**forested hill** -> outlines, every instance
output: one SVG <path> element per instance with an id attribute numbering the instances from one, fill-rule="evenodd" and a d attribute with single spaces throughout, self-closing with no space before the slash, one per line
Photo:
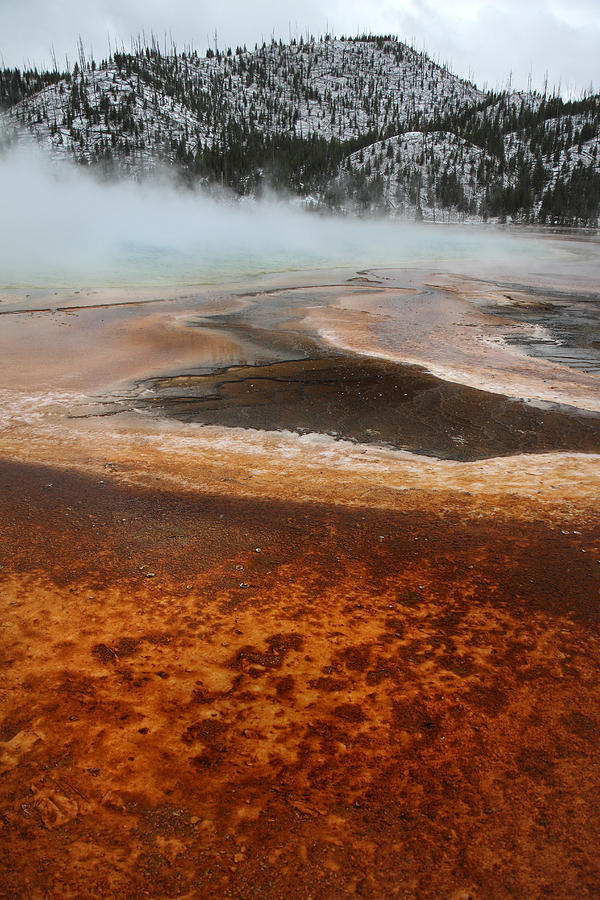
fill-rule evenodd
<path id="1" fill-rule="evenodd" d="M 596 226 L 600 210 L 600 95 L 587 96 L 574 102 L 535 93 L 486 93 L 392 37 L 365 36 L 361 38 L 312 40 L 206 52 L 162 50 L 155 41 L 97 63 L 81 54 L 71 73 L 0 70 L 0 127 L 8 142 L 30 134 L 55 157 L 75 158 L 80 164 L 144 177 L 160 166 L 175 167 L 187 181 L 225 184 L 238 193 L 258 193 L 266 185 L 299 194 L 313 203 L 347 211 L 376 212 L 439 220 L 472 218 Z"/>

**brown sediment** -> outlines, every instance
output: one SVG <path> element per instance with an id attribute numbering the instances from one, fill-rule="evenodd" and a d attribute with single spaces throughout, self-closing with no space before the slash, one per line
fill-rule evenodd
<path id="1" fill-rule="evenodd" d="M 531 358 L 508 341 L 529 333 L 527 324 L 501 319 L 478 311 L 469 291 L 481 298 L 483 286 L 460 283 L 451 287 L 442 279 L 430 287 L 441 296 L 432 300 L 418 295 L 412 300 L 398 297 L 392 287 L 386 291 L 387 298 L 370 293 L 357 297 L 341 297 L 336 305 L 305 310 L 303 325 L 318 334 L 321 341 L 338 350 L 342 349 L 367 356 L 423 367 L 440 379 L 502 395 L 573 405 L 592 410 L 600 411 L 600 395 L 597 376 L 542 358 Z M 494 303 L 494 292 L 488 289 L 485 295 L 486 303 Z"/>
<path id="2" fill-rule="evenodd" d="M 174 301 L 172 312 L 149 310 L 142 304 L 102 306 L 85 308 L 75 311 L 7 316 L 0 331 L 0 372 L 2 387 L 21 390 L 68 389 L 105 391 L 113 386 L 147 375 L 149 360 L 158 373 L 192 365 L 221 366 L 233 361 L 246 361 L 249 356 L 234 334 L 205 327 L 201 329 L 186 327 L 187 302 L 179 306 Z M 31 346 L 36 346 L 36 354 L 31 353 Z"/>
<path id="3" fill-rule="evenodd" d="M 324 433 L 365 443 L 378 443 L 424 455 L 466 461 L 523 453 L 558 451 L 598 452 L 600 448 L 600 414 L 546 403 L 542 409 L 504 396 L 441 380 L 419 368 L 349 355 L 336 355 L 274 363 L 258 366 L 237 366 L 206 375 L 182 375 L 148 379 L 141 385 L 152 395 L 147 399 L 134 399 L 134 405 L 180 421 L 223 426 Z"/>
<path id="4" fill-rule="evenodd" d="M 125 306 L 3 318 L 0 428 L 0 897 L 237 897 L 244 898 L 596 896 L 599 877 L 600 800 L 599 748 L 600 456 L 546 449 L 597 450 L 598 380 L 482 341 L 489 339 L 490 318 L 476 308 L 474 280 L 469 305 L 441 277 L 433 299 L 414 280 L 392 290 L 397 276 L 350 285 L 315 283 L 289 291 L 276 282 L 239 296 L 180 298 L 166 306 Z M 580 410 L 538 409 L 456 384 L 446 384 L 420 370 L 316 348 L 313 342 L 330 327 L 360 351 L 410 357 L 411 346 L 432 371 L 452 362 L 457 383 L 508 383 L 512 396 L 560 397 Z M 423 450 L 439 454 L 452 445 L 474 455 L 516 451 L 514 456 L 466 462 L 429 458 L 359 441 L 379 440 L 405 402 L 404 428 L 423 428 Z M 146 412 L 176 413 L 212 391 L 216 425 L 201 426 Z M 290 427 L 335 431 L 358 442 L 288 432 Z"/>
<path id="5" fill-rule="evenodd" d="M 560 509 L 504 494 L 502 516 L 466 494 L 416 491 L 397 495 L 392 509 L 345 508 L 328 504 L 137 488 L 117 483 L 109 467 L 102 479 L 73 471 L 5 462 L 0 465 L 2 621 L 0 756 L 1 831 L 0 886 L 5 897 L 394 897 L 595 896 L 598 881 L 600 684 L 599 593 L 600 528 L 593 497 L 572 504 L 567 524 Z"/>
<path id="6" fill-rule="evenodd" d="M 231 365 L 273 361 L 273 350 L 286 332 L 298 346 L 307 342 L 369 356 L 422 367 L 440 379 L 505 396 L 565 404 L 600 412 L 598 377 L 542 359 L 532 359 L 506 342 L 531 333 L 529 324 L 486 314 L 484 308 L 498 307 L 506 291 L 505 286 L 470 278 L 407 270 L 381 276 L 375 283 L 345 283 L 316 281 L 303 274 L 304 283 L 284 287 L 268 279 L 252 291 L 203 290 L 192 296 L 182 294 L 171 299 L 130 295 L 120 304 L 113 295 L 97 303 L 94 292 L 84 299 L 92 305 L 63 310 L 58 306 L 51 311 L 4 316 L 0 339 L 0 382 L 4 388 L 41 389 L 50 382 L 51 387 L 102 391 L 156 375 L 186 373 Z M 34 358 L 29 350 L 33 341 L 38 348 Z M 263 344 L 258 348 L 253 344 L 257 337 Z M 16 305 L 22 313 L 27 307 Z"/>

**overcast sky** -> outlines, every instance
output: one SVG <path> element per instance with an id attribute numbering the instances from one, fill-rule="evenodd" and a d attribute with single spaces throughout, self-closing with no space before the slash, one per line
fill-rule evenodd
<path id="1" fill-rule="evenodd" d="M 533 87 L 542 88 L 547 73 L 549 87 L 560 86 L 563 95 L 578 94 L 591 87 L 600 91 L 600 0 L 369 0 L 249 0 L 222 0 L 219 4 L 196 0 L 5 0 L 0 0 L 0 61 L 8 66 L 49 65 L 52 47 L 62 67 L 67 53 L 72 66 L 79 34 L 97 60 L 108 54 L 108 43 L 128 46 L 131 36 L 140 33 L 171 37 L 179 47 L 190 44 L 203 52 L 216 33 L 219 48 L 246 44 L 249 48 L 264 39 L 326 33 L 354 35 L 358 32 L 391 33 L 449 65 L 456 74 L 472 78 L 481 87 L 506 87 L 512 77 L 512 88 L 527 89 L 530 77 Z"/>

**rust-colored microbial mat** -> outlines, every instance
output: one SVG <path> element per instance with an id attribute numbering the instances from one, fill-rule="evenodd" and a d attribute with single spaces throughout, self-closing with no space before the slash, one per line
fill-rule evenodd
<path id="1" fill-rule="evenodd" d="M 486 514 L 470 495 L 409 491 L 389 511 L 142 489 L 66 470 L 4 462 L 0 468 L 2 638 L 0 749 L 0 896 L 7 898 L 178 897 L 597 897 L 600 835 L 598 583 L 600 544 L 597 513 L 590 502 L 571 509 L 567 520 L 507 494 L 503 508 Z"/>
<path id="2" fill-rule="evenodd" d="M 481 280 L 461 274 L 407 271 L 300 273 L 164 296 L 119 290 L 0 299 L 0 897 L 4 900 L 158 899 L 333 900 L 346 897 L 463 900 L 600 896 L 600 383 L 595 365 L 600 258 L 595 244 L 561 255 L 544 276 Z"/>

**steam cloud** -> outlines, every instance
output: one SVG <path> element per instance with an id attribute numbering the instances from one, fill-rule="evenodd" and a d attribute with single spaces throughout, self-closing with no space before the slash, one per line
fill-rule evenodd
<path id="1" fill-rule="evenodd" d="M 515 251 L 510 237 L 474 229 L 445 229 L 380 220 L 364 220 L 318 215 L 281 198 L 237 201 L 229 197 L 215 198 L 199 191 L 178 189 L 165 175 L 141 184 L 125 180 L 102 182 L 74 165 L 53 163 L 34 147 L 18 145 L 0 157 L 0 195 L 3 199 L 3 214 L 0 219 L 0 287 L 93 285 L 102 284 L 195 283 L 262 271 L 341 266 L 408 265 L 421 262 L 504 256 Z"/>

